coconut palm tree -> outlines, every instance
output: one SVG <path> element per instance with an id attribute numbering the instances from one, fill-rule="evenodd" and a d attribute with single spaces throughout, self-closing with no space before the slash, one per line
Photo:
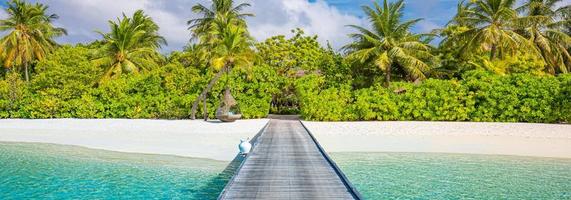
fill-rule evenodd
<path id="1" fill-rule="evenodd" d="M 48 6 L 39 3 L 33 4 L 20 0 L 13 0 L 8 2 L 5 10 L 9 18 L 0 20 L 0 32 L 11 31 L 0 40 L 0 57 L 2 57 L 4 67 L 9 68 L 18 67 L 23 68 L 26 81 L 29 81 L 29 69 L 31 64 L 38 60 L 42 60 L 49 52 L 53 51 L 57 44 L 54 40 L 55 37 L 61 36 L 67 34 L 64 29 L 53 26 L 52 22 L 59 17 L 54 14 L 46 14 Z"/>
<path id="2" fill-rule="evenodd" d="M 559 73 L 567 73 L 571 68 L 571 56 L 568 50 L 571 46 L 571 37 L 563 31 L 563 25 L 571 23 L 571 20 L 562 18 L 564 9 L 556 9 L 557 3 L 563 2 L 560 0 L 527 0 L 524 4 L 517 9 L 517 11 L 523 14 L 523 17 L 516 21 L 520 29 L 518 32 L 533 42 L 547 66 L 547 71 L 552 74 Z"/>
<path id="3" fill-rule="evenodd" d="M 468 16 L 471 11 L 470 9 L 473 4 L 473 2 L 471 1 L 466 2 L 466 0 L 462 0 L 457 4 L 456 8 L 457 12 L 455 16 L 453 18 L 447 25 L 467 26 L 469 26 L 471 25 L 467 23 L 462 19 L 464 19 Z"/>
<path id="4" fill-rule="evenodd" d="M 203 16 L 188 21 L 189 28 L 192 32 L 194 39 L 198 39 L 202 47 L 211 53 L 209 64 L 213 69 L 218 71 L 216 75 L 210 81 L 206 87 L 195 100 L 191 109 L 191 119 L 195 119 L 195 117 L 199 102 L 202 100 L 206 101 L 208 93 L 224 73 L 229 71 L 234 64 L 238 61 L 250 56 L 237 56 L 243 54 L 238 52 L 243 52 L 247 55 L 250 50 L 251 43 L 249 42 L 251 38 L 247 30 L 247 25 L 244 19 L 249 16 L 253 16 L 253 14 L 245 13 L 240 12 L 251 4 L 243 3 L 236 6 L 234 0 L 213 0 L 210 8 L 201 4 L 193 6 L 192 11 Z M 205 106 L 205 120 L 207 119 L 206 108 Z M 234 42 L 234 44 L 230 44 L 227 42 Z"/>
<path id="5" fill-rule="evenodd" d="M 147 46 L 157 48 L 168 45 L 166 40 L 158 34 L 159 27 L 152 19 L 152 18 L 145 14 L 142 10 L 137 10 L 133 15 L 132 20 L 132 26 L 139 26 L 138 30 L 140 29 L 146 32 L 143 37 L 144 39 L 140 45 L 143 46 Z"/>
<path id="6" fill-rule="evenodd" d="M 108 21 L 111 29 L 110 33 L 100 33 L 104 39 L 104 45 L 102 50 L 101 57 L 93 61 L 97 65 L 104 67 L 104 72 L 100 79 L 99 83 L 103 82 L 111 78 L 117 77 L 125 73 L 132 73 L 136 74 L 143 70 L 157 66 L 161 56 L 157 53 L 157 49 L 166 44 L 165 39 L 158 34 L 158 27 L 143 11 L 139 10 L 130 18 L 125 15 L 116 22 Z"/>
<path id="7" fill-rule="evenodd" d="M 462 41 L 466 44 L 459 50 L 465 55 L 489 51 L 490 61 L 505 54 L 514 54 L 523 51 L 533 51 L 533 47 L 527 39 L 516 32 L 513 27 L 513 22 L 518 19 L 517 13 L 513 8 L 515 4 L 516 0 L 478 0 L 472 2 L 470 8 L 464 16 L 458 19 L 471 27 L 462 33 L 457 35 L 455 41 Z"/>
<path id="8" fill-rule="evenodd" d="M 245 18 L 253 16 L 255 15 L 248 13 L 242 13 L 243 9 L 251 5 L 248 3 L 241 3 L 235 6 L 234 0 L 212 0 L 211 6 L 206 6 L 199 3 L 192 7 L 192 11 L 193 13 L 201 15 L 201 17 L 192 19 L 187 22 L 189 31 L 191 30 L 194 39 L 199 39 L 203 43 L 207 41 L 211 40 L 212 35 L 207 33 L 211 32 L 211 27 L 216 18 L 222 15 L 226 18 L 231 19 L 232 23 L 237 23 L 234 25 L 246 26 Z"/>
<path id="9" fill-rule="evenodd" d="M 348 53 L 349 59 L 353 59 L 365 65 L 370 65 L 380 68 L 385 74 L 385 81 L 388 88 L 393 71 L 399 70 L 403 72 L 407 79 L 412 80 L 421 80 L 426 78 L 425 73 L 431 69 L 425 61 L 432 58 L 431 49 L 427 44 L 420 41 L 422 35 L 413 34 L 409 31 L 412 26 L 422 19 L 417 19 L 406 21 L 402 20 L 404 5 L 403 0 L 390 3 L 384 0 L 382 7 L 376 1 L 372 7 L 364 6 L 363 9 L 371 24 L 371 29 L 355 25 L 349 25 L 358 32 L 349 35 L 354 41 L 342 48 Z"/>
<path id="10" fill-rule="evenodd" d="M 235 69 L 243 69 L 249 70 L 255 57 L 253 50 L 251 48 L 253 39 L 249 36 L 245 26 L 237 26 L 232 23 L 230 23 L 223 21 L 214 21 L 216 29 L 213 29 L 211 34 L 218 36 L 210 42 L 217 44 L 210 49 L 212 56 L 210 62 L 211 68 L 217 71 L 217 73 L 202 92 L 198 99 L 202 99 L 206 102 L 206 97 L 208 93 L 225 72 L 229 76 L 230 72 Z M 195 100 L 191 114 L 193 119 L 195 118 L 196 107 L 200 100 Z M 204 108 L 205 116 L 205 120 L 207 120 L 206 108 Z"/>
<path id="11" fill-rule="evenodd" d="M 471 6 L 474 4 L 470 1 L 466 3 L 466 0 L 461 0 L 457 5 L 457 11 L 455 16 L 448 22 L 444 28 L 440 29 L 436 29 L 432 32 L 442 37 L 442 41 L 441 41 L 440 45 L 445 47 L 449 47 L 459 45 L 456 43 L 464 43 L 464 41 L 456 41 L 454 40 L 457 34 L 465 31 L 470 28 L 473 28 L 472 25 L 463 20 L 471 13 Z"/>

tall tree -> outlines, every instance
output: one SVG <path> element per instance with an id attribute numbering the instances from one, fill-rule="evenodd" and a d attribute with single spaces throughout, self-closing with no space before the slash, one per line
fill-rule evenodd
<path id="1" fill-rule="evenodd" d="M 104 33 L 98 32 L 104 37 L 104 44 L 100 58 L 94 60 L 94 64 L 105 67 L 104 73 L 101 77 L 99 83 L 103 82 L 111 78 L 117 77 L 125 73 L 138 73 L 142 70 L 148 69 L 158 65 L 158 61 L 162 58 L 157 51 L 162 45 L 166 45 L 165 39 L 158 34 L 159 27 L 155 24 L 149 16 L 145 15 L 142 10 L 137 10 L 131 19 L 124 14 L 122 19 L 118 19 L 117 22 L 109 21 L 111 33 Z"/>
<path id="2" fill-rule="evenodd" d="M 354 41 L 343 48 L 348 54 L 349 58 L 359 61 L 361 64 L 374 66 L 380 68 L 385 74 L 385 79 L 387 87 L 390 85 L 391 77 L 394 71 L 400 71 L 404 73 L 405 78 L 412 80 L 421 80 L 426 78 L 425 73 L 431 69 L 425 61 L 432 58 L 431 49 L 427 44 L 420 41 L 423 35 L 414 34 L 409 31 L 412 26 L 422 19 L 417 19 L 406 21 L 402 20 L 404 5 L 404 1 L 400 0 L 393 3 L 389 3 L 385 0 L 381 6 L 376 1 L 372 7 L 364 6 L 363 9 L 371 24 L 371 29 L 355 25 L 349 25 L 359 32 L 349 35 Z"/>
<path id="3" fill-rule="evenodd" d="M 490 59 L 493 60 L 504 54 L 514 54 L 518 52 L 534 49 L 528 40 L 514 31 L 513 23 L 518 17 L 514 7 L 516 0 L 478 0 L 470 2 L 470 9 L 466 11 L 465 15 L 457 19 L 465 24 L 469 25 L 469 29 L 461 33 L 456 35 L 455 40 L 460 41 L 465 44 L 461 49 L 464 55 L 482 52 L 489 52 Z"/>
<path id="4" fill-rule="evenodd" d="M 467 26 L 470 26 L 464 19 L 470 15 L 471 11 L 470 9 L 473 4 L 473 1 L 469 1 L 463 0 L 460 1 L 459 1 L 456 7 L 457 13 L 456 11 L 456 15 L 453 18 L 447 25 Z"/>
<path id="5" fill-rule="evenodd" d="M 29 81 L 29 70 L 31 64 L 38 60 L 41 60 L 58 45 L 53 38 L 67 34 L 65 29 L 53 26 L 52 22 L 59 17 L 54 14 L 46 14 L 48 6 L 39 3 L 33 4 L 20 0 L 13 0 L 7 3 L 6 13 L 9 15 L 7 19 L 0 19 L 0 32 L 11 31 L 0 40 L 0 54 L 5 68 L 12 68 L 14 67 L 23 68 L 26 81 Z"/>
<path id="6" fill-rule="evenodd" d="M 564 32 L 564 25 L 571 23 L 570 19 L 566 19 L 564 11 L 570 8 L 566 7 L 558 9 L 556 8 L 557 4 L 562 2 L 562 0 L 528 0 L 516 10 L 524 15 L 523 17 L 516 21 L 520 29 L 520 34 L 528 38 L 535 46 L 540 53 L 544 61 L 547 65 L 547 71 L 552 74 L 559 73 L 568 73 L 571 69 L 571 56 L 568 50 L 571 46 L 571 38 L 568 34 Z"/>
<path id="7" fill-rule="evenodd" d="M 188 24 L 194 39 L 198 39 L 200 44 L 206 49 L 212 53 L 209 62 L 213 70 L 218 71 L 216 75 L 212 78 L 206 87 L 195 100 L 191 109 L 191 119 L 195 119 L 199 102 L 202 100 L 206 101 L 208 93 L 224 73 L 224 72 L 229 71 L 238 57 L 242 60 L 242 56 L 231 56 L 238 55 L 251 51 L 250 47 L 251 43 L 248 42 L 251 38 L 247 30 L 247 26 L 244 18 L 254 14 L 245 13 L 241 13 L 244 8 L 250 6 L 250 4 L 242 3 L 235 6 L 234 0 L 213 0 L 209 9 L 206 5 L 198 4 L 192 7 L 192 11 L 202 16 L 201 17 L 189 20 Z M 205 119 L 207 119 L 207 113 L 205 108 Z M 219 67 L 222 62 L 224 67 Z"/>
<path id="8" fill-rule="evenodd" d="M 188 26 L 192 33 L 194 39 L 198 39 L 202 43 L 206 43 L 213 39 L 214 35 L 210 34 L 212 27 L 217 19 L 222 17 L 226 18 L 230 21 L 236 25 L 241 26 L 246 26 L 245 18 L 255 16 L 250 13 L 242 13 L 243 10 L 251 5 L 248 3 L 241 3 L 235 6 L 234 0 L 212 0 L 210 6 L 206 6 L 199 3 L 192 7 L 192 11 L 193 13 L 201 15 L 201 17 L 195 18 L 187 21 Z"/>

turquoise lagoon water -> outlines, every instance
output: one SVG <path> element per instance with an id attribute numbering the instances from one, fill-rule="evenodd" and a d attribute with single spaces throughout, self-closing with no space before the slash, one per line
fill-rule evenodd
<path id="1" fill-rule="evenodd" d="M 355 186 L 366 199 L 542 199 L 571 199 L 571 159 L 560 159 L 510 156 L 448 154 L 415 153 L 332 153 L 331 156 Z"/>
<path id="2" fill-rule="evenodd" d="M 131 154 L 87 149 L 78 147 L 42 144 L 0 143 L 0 199 L 215 199 L 233 173 L 232 169 L 225 170 L 229 163 L 220 161 L 159 155 Z"/>
<path id="3" fill-rule="evenodd" d="M 67 146 L 44 144 L 12 143 L 0 143 L 0 199 L 215 199 L 233 174 L 239 162 L 230 164 L 226 162 L 219 161 L 171 156 L 120 153 Z M 450 154 L 408 153 L 332 153 L 331 156 L 366 199 L 571 199 L 571 160 L 527 157 Z"/>

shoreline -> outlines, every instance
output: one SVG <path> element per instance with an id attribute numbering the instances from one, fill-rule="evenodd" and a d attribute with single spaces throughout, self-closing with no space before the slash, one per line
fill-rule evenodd
<path id="1" fill-rule="evenodd" d="M 238 153 L 237 146 L 242 138 L 253 138 L 268 121 L 267 119 L 241 120 L 234 123 L 221 123 L 217 121 L 205 122 L 201 120 L 157 120 L 139 119 L 135 120 L 125 119 L 44 119 L 40 120 L 18 119 L 5 119 L 0 121 L 0 141 L 5 142 L 40 143 L 67 145 L 118 152 L 169 155 L 197 158 L 202 158 L 223 161 L 231 161 Z"/>
<path id="2" fill-rule="evenodd" d="M 556 124 L 464 122 L 316 122 L 302 121 L 327 152 L 390 152 L 413 153 L 446 153 L 544 157 L 553 158 L 571 158 L 571 125 Z M 0 123 L 0 142 L 37 143 L 77 146 L 91 149 L 130 153 L 177 156 L 225 161 L 231 161 L 238 152 L 237 146 L 241 138 L 254 137 L 270 119 L 240 120 L 234 123 L 220 123 L 216 121 L 205 122 L 200 120 L 98 119 L 48 119 L 40 120 L 18 119 L 2 119 Z"/>
<path id="3" fill-rule="evenodd" d="M 406 122 L 402 121 L 396 122 L 316 122 L 302 121 L 317 139 L 327 152 L 393 152 L 474 154 L 491 155 L 522 156 L 557 158 L 571 158 L 571 125 L 518 123 L 459 122 Z"/>
<path id="4" fill-rule="evenodd" d="M 106 154 L 121 154 L 124 156 L 131 156 L 133 155 L 146 157 L 145 156 L 151 157 L 149 156 L 157 156 L 169 158 L 190 159 L 196 159 L 208 161 L 219 162 L 227 162 L 227 160 L 217 160 L 212 158 L 196 157 L 187 156 L 171 154 L 151 153 L 131 152 L 119 151 L 104 149 L 93 148 L 77 145 L 64 144 L 60 144 L 41 142 L 20 142 L 4 141 L 0 141 L 0 145 L 4 144 L 11 145 L 32 145 L 49 146 L 53 146 L 57 148 L 64 149 L 78 149 L 81 151 L 90 151 L 103 152 Z"/>

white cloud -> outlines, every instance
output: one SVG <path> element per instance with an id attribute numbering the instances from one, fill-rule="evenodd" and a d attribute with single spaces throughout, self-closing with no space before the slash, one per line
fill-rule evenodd
<path id="1" fill-rule="evenodd" d="M 257 1 L 252 4 L 252 10 L 256 13 L 256 17 L 249 20 L 250 30 L 253 36 L 260 40 L 279 34 L 290 35 L 292 29 L 298 28 L 302 28 L 307 34 L 319 36 L 319 40 L 323 45 L 328 41 L 332 44 L 334 48 L 338 48 L 350 41 L 346 35 L 352 31 L 345 26 L 351 24 L 362 25 L 362 20 L 354 16 L 346 14 L 342 14 L 337 8 L 332 7 L 322 0 L 311 3 L 306 0 L 266 0 L 264 1 Z"/>
<path id="2" fill-rule="evenodd" d="M 560 2 L 557 4 L 557 7 L 568 6 L 566 5 L 571 5 L 571 0 L 564 0 Z"/>
<path id="3" fill-rule="evenodd" d="M 124 13 L 130 15 L 138 9 L 142 9 L 155 20 L 160 27 L 160 34 L 166 38 L 169 44 L 164 51 L 179 50 L 190 40 L 190 34 L 187 28 L 186 21 L 195 16 L 191 11 L 191 7 L 197 3 L 208 3 L 208 0 L 34 0 L 48 5 L 50 13 L 58 14 L 61 18 L 56 20 L 55 24 L 68 30 L 69 35 L 58 39 L 61 42 L 68 43 L 89 42 L 101 38 L 94 30 L 99 30 L 103 32 L 108 32 L 108 20 L 115 20 Z M 344 25 L 353 24 L 362 24 L 362 20 L 354 16 L 342 13 L 322 0 L 312 3 L 305 0 L 241 0 L 248 2 L 253 6 L 246 11 L 257 15 L 248 19 L 250 31 L 258 41 L 262 41 L 269 37 L 276 35 L 290 35 L 293 28 L 303 28 L 307 34 L 319 35 L 319 41 L 324 45 L 328 40 L 336 49 L 348 42 L 347 34 L 351 31 Z"/>
<path id="4" fill-rule="evenodd" d="M 8 16 L 4 9 L 0 9 L 0 19 L 4 19 Z"/>
<path id="5" fill-rule="evenodd" d="M 3 8 L 2 10 L 0 6 L 0 19 L 4 19 L 8 17 L 8 15 Z M 4 31 L 0 31 L 0 37 L 3 37 L 8 33 Z"/>
<path id="6" fill-rule="evenodd" d="M 417 32 L 422 33 L 428 33 L 436 29 L 442 28 L 443 27 L 434 22 L 429 20 L 423 20 L 419 22 L 416 24 L 416 28 Z"/>
<path id="7" fill-rule="evenodd" d="M 190 1 L 180 0 L 163 0 L 159 1 L 153 0 L 40 0 L 36 0 L 49 6 L 51 12 L 59 15 L 61 17 L 55 23 L 56 25 L 67 29 L 69 35 L 58 39 L 60 42 L 69 43 L 88 42 L 102 38 L 95 31 L 109 32 L 108 20 L 116 21 L 122 14 L 131 15 L 137 10 L 142 9 L 161 27 L 159 33 L 167 39 L 169 45 L 164 47 L 164 51 L 179 50 L 186 44 L 190 36 L 186 28 L 186 22 L 191 16 L 190 7 L 198 2 L 202 2 L 205 0 L 194 0 Z"/>

